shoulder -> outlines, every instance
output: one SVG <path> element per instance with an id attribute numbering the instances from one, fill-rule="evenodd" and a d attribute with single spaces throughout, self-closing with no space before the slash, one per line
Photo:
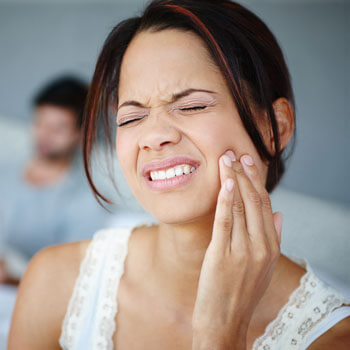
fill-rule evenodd
<path id="1" fill-rule="evenodd" d="M 327 349 L 346 350 L 350 348 L 350 315 L 348 317 L 340 321 L 314 341 L 308 348 L 310 350 Z"/>
<path id="2" fill-rule="evenodd" d="M 85 255 L 88 246 L 91 240 L 62 244 L 48 247 L 41 250 L 32 258 L 20 283 L 15 306 L 11 322 L 8 347 L 9 350 L 22 348 L 31 349 L 60 349 L 58 341 L 61 330 L 61 326 L 67 307 L 70 297 L 73 291 L 75 281 L 79 273 L 80 264 Z M 45 332 L 39 331 L 45 328 Z"/>

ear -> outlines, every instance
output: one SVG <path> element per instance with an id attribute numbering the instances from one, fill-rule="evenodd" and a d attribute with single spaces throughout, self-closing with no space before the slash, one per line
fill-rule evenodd
<path id="1" fill-rule="evenodd" d="M 293 109 L 287 99 L 283 97 L 276 99 L 273 103 L 273 107 L 278 129 L 280 144 L 280 149 L 284 149 L 289 142 L 294 132 L 295 124 L 295 119 Z M 269 149 L 271 153 L 275 154 L 275 142 L 272 130 L 271 130 L 269 142 L 270 147 Z"/>

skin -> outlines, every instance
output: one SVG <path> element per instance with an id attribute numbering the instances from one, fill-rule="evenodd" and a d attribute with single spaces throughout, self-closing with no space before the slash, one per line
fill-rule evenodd
<path id="1" fill-rule="evenodd" d="M 37 107 L 34 114 L 34 122 L 32 127 L 32 131 L 35 147 L 35 157 L 29 163 L 26 170 L 25 177 L 26 181 L 36 186 L 42 186 L 59 181 L 68 171 L 75 151 L 81 139 L 81 132 L 76 121 L 75 113 L 72 109 L 51 105 L 43 105 Z"/>
<path id="2" fill-rule="evenodd" d="M 142 118 L 120 127 L 117 132 L 116 147 L 119 161 L 131 189 L 142 206 L 160 221 L 153 266 L 157 280 L 151 282 L 161 287 L 167 298 L 187 307 L 183 312 L 189 317 L 193 312 L 193 306 L 197 296 L 198 282 L 206 252 L 212 237 L 212 231 L 218 194 L 221 184 L 218 163 L 220 156 L 228 149 L 233 150 L 237 157 L 249 153 L 255 161 L 255 166 L 262 179 L 266 179 L 267 167 L 261 160 L 240 119 L 222 75 L 211 61 L 201 42 L 193 34 L 174 31 L 165 31 L 157 33 L 142 33 L 132 41 L 125 55 L 121 71 L 119 90 L 119 106 L 117 118 L 117 124 L 133 119 Z M 196 179 L 189 185 L 172 190 L 155 193 L 147 187 L 142 177 L 141 171 L 144 164 L 155 159 L 161 159 L 174 154 L 187 154 L 201 162 Z M 282 142 L 287 143 L 293 132 L 293 120 L 290 106 L 284 98 L 275 103 L 280 115 L 280 134 L 286 138 Z M 176 101 L 172 101 L 172 95 L 195 88 L 213 92 L 196 92 Z M 204 110 L 187 112 L 180 109 L 199 105 L 207 106 Z M 248 324 L 251 320 L 236 320 L 231 323 Z M 285 266 L 282 258 L 277 270 L 282 272 Z M 124 102 L 132 100 L 142 105 L 138 107 Z M 236 275 L 229 268 L 225 276 Z M 157 45 L 157 57 L 153 56 Z M 231 334 L 233 324 L 229 324 Z M 250 220 L 256 220 L 253 214 Z M 267 202 L 266 193 L 263 201 Z M 232 308 L 232 315 L 237 311 Z M 223 310 L 227 306 L 222 304 Z"/>
<path id="3" fill-rule="evenodd" d="M 134 194 L 144 207 L 160 221 L 160 226 L 136 227 L 130 238 L 124 274 L 119 284 L 117 328 L 112 339 L 119 349 L 140 349 L 146 344 L 149 349 L 250 349 L 257 336 L 262 334 L 267 324 L 273 320 L 306 271 L 280 254 L 281 215 L 271 212 L 269 197 L 264 188 L 267 167 L 260 158 L 243 127 L 222 76 L 212 63 L 201 41 L 193 34 L 169 29 L 158 33 L 143 32 L 133 39 L 124 56 L 120 79 L 117 124 L 128 118 L 143 118 L 118 128 L 116 139 L 117 155 L 126 178 Z M 47 248 L 34 257 L 21 284 L 9 335 L 9 349 L 54 349 L 59 349 L 57 341 L 60 334 L 60 328 L 79 268 L 79 263 L 85 254 L 89 241 Z M 189 183 L 169 191 L 154 192 L 147 187 L 141 174 L 144 163 L 179 154 L 190 155 L 201 162 L 196 175 Z M 330 344 L 336 349 L 345 349 L 349 344 L 349 321 L 344 319 L 316 341 L 309 349 L 319 349 Z M 283 147 L 290 141 L 294 128 L 292 112 L 288 101 L 282 98 L 275 101 L 274 105 Z M 172 95 L 190 88 L 214 90 L 215 102 L 201 110 L 183 112 L 179 109 L 204 100 L 208 103 L 208 93 L 195 93 L 173 102 Z M 243 164 L 244 155 L 251 155 L 255 165 L 248 167 Z M 120 106 L 130 100 L 137 101 L 141 106 Z M 233 191 L 226 191 L 224 184 L 233 180 Z M 233 154 L 229 150 L 235 154 L 237 160 L 230 163 L 227 158 Z M 272 141 L 266 129 L 266 142 L 271 145 Z M 37 331 L 45 327 L 45 333 Z"/>
<path id="4" fill-rule="evenodd" d="M 34 121 L 32 127 L 32 132 L 35 148 L 35 155 L 28 163 L 23 175 L 26 182 L 37 187 L 44 187 L 58 182 L 66 175 L 70 168 L 74 152 L 80 142 L 81 134 L 76 122 L 75 112 L 70 109 L 52 105 L 43 105 L 37 107 L 34 112 Z M 9 274 L 4 261 L 0 259 L 0 284 L 18 285 L 19 281 Z"/>

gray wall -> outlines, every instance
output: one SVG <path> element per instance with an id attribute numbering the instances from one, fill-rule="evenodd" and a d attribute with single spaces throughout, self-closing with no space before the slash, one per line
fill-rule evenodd
<path id="1" fill-rule="evenodd" d="M 245 1 L 248 6 L 265 20 L 279 40 L 286 55 L 293 80 L 297 104 L 297 146 L 282 184 L 287 188 L 326 199 L 337 201 L 350 206 L 350 158 L 348 154 L 349 147 L 350 121 L 348 106 L 350 99 L 350 71 L 349 67 L 350 27 L 350 4 L 346 1 L 287 1 L 256 1 Z M 8 1 L 0 0 L 0 114 L 26 122 L 30 121 L 30 100 L 33 93 L 45 81 L 60 73 L 73 72 L 87 79 L 91 77 L 98 52 L 108 32 L 121 19 L 136 13 L 143 1 L 129 1 L 127 4 L 115 1 L 48 1 L 44 2 L 32 1 Z"/>

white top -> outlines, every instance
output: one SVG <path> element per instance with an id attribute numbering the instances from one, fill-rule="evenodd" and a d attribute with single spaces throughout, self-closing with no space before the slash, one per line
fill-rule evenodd
<path id="1" fill-rule="evenodd" d="M 134 228 L 130 227 L 99 230 L 95 233 L 89 245 L 85 256 L 80 265 L 80 269 L 62 326 L 62 331 L 59 342 L 63 350 L 113 350 L 113 342 L 112 337 L 116 328 L 115 317 L 118 310 L 117 297 L 119 283 L 124 271 L 124 264 L 127 254 L 129 237 Z M 305 349 L 316 339 L 339 321 L 350 315 L 350 299 L 345 297 L 341 293 L 318 278 L 311 269 L 308 263 L 304 261 L 304 265 L 307 271 L 302 277 L 299 285 L 290 296 L 289 300 L 281 310 L 276 318 L 267 326 L 264 334 L 255 340 L 252 350 L 274 350 Z M 146 223 L 148 227 L 153 223 Z"/>

